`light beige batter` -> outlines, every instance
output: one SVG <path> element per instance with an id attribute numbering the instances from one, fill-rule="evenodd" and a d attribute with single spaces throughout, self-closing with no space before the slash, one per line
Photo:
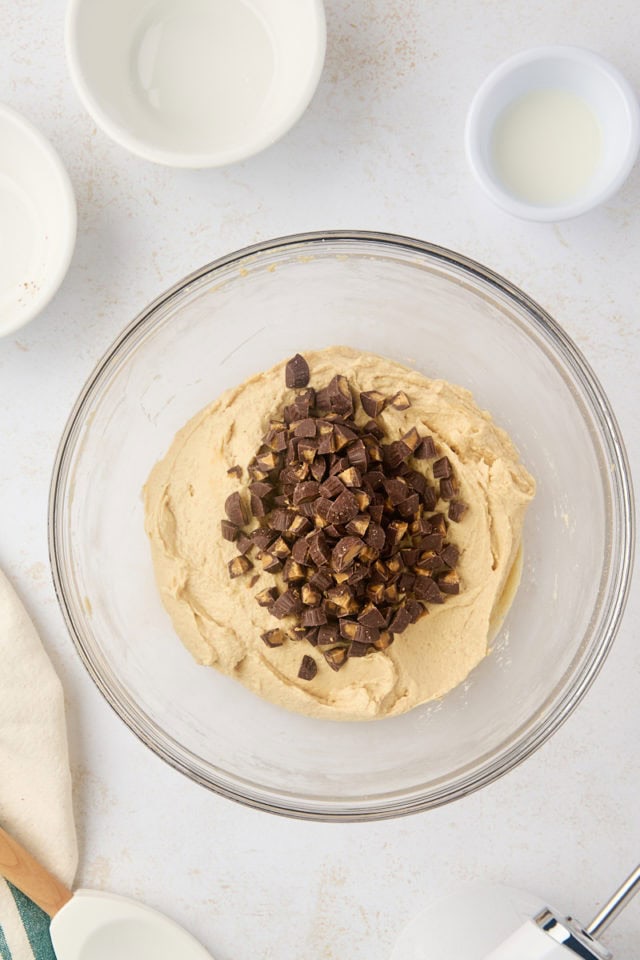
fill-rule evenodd
<path id="1" fill-rule="evenodd" d="M 219 534 L 226 496 L 241 488 L 237 479 L 226 474 L 233 465 L 247 466 L 258 448 L 271 420 L 292 397 L 285 385 L 284 362 L 227 392 L 189 421 L 177 434 L 166 456 L 153 468 L 145 489 L 145 516 L 159 591 L 180 638 L 198 662 L 216 667 L 275 704 L 313 716 L 341 720 L 363 720 L 403 713 L 419 704 L 441 696 L 461 682 L 487 653 L 492 626 L 505 612 L 504 596 L 514 592 L 509 577 L 519 552 L 524 513 L 536 487 L 506 433 L 475 405 L 470 392 L 441 380 L 431 380 L 392 361 L 344 347 L 304 354 L 311 370 L 311 386 L 322 387 L 337 373 L 345 375 L 356 392 L 375 389 L 388 396 L 404 389 L 413 405 L 403 412 L 388 406 L 380 417 L 390 439 L 397 439 L 415 424 L 422 434 L 434 436 L 439 456 L 448 455 L 468 510 L 459 523 L 450 523 L 448 537 L 462 552 L 457 566 L 462 592 L 431 608 L 428 615 L 399 635 L 388 650 L 352 659 L 338 672 L 331 670 L 318 650 L 298 640 L 270 650 L 260 638 L 261 633 L 287 622 L 276 620 L 253 600 L 256 593 L 275 582 L 267 572 L 251 587 L 251 575 L 230 580 L 227 565 L 237 550 Z M 297 677 L 303 653 L 316 657 L 319 671 L 311 682 Z M 429 473 L 430 464 L 416 460 L 415 467 Z"/>

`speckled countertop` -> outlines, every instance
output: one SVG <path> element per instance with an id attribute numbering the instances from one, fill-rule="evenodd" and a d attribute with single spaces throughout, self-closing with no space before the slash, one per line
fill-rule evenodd
<path id="1" fill-rule="evenodd" d="M 636 0 L 328 0 L 328 57 L 320 88 L 307 113 L 290 135 L 262 155 L 226 170 L 187 172 L 157 167 L 127 154 L 98 131 L 78 103 L 67 75 L 63 51 L 63 0 L 24 0 L 0 3 L 0 99 L 25 113 L 50 137 L 69 169 L 79 202 L 79 235 L 74 261 L 61 291 L 40 318 L 0 343 L 0 562 L 26 601 L 66 687 L 81 858 L 78 882 L 140 897 L 184 922 L 219 959 L 384 960 L 402 925 L 438 891 L 475 878 L 504 882 L 539 892 L 559 907 L 585 917 L 640 859 L 640 719 L 639 590 L 635 590 L 615 647 L 593 689 L 564 727 L 531 759 L 490 788 L 438 811 L 371 825 L 322 825 L 287 821 L 239 807 L 194 785 L 158 760 L 134 738 L 101 698 L 72 649 L 57 606 L 48 569 L 46 526 L 48 484 L 56 446 L 72 403 L 94 364 L 121 328 L 152 298 L 192 269 L 230 250 L 271 236 L 319 228 L 370 228 L 408 234 L 454 248 L 503 273 L 546 307 L 578 342 L 607 390 L 626 439 L 634 474 L 640 465 L 640 165 L 614 200 L 586 217 L 558 225 L 520 223 L 495 210 L 473 184 L 465 166 L 461 140 L 465 111 L 475 88 L 494 64 L 518 49 L 539 43 L 564 42 L 588 46 L 612 60 L 640 89 L 640 64 L 632 27 L 639 21 Z M 620 958 L 638 956 L 640 905 L 635 904 L 620 920 L 607 942 Z"/>

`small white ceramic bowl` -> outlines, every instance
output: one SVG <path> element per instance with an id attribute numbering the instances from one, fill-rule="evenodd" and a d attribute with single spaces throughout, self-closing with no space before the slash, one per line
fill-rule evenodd
<path id="1" fill-rule="evenodd" d="M 556 221 L 570 218 L 586 212 L 609 198 L 622 186 L 636 160 L 640 143 L 640 110 L 633 90 L 618 70 L 598 55 L 587 50 L 570 46 L 543 46 L 518 53 L 501 64 L 489 75 L 477 92 L 470 106 L 466 124 L 465 143 L 468 162 L 478 182 L 493 201 L 512 215 L 531 220 Z M 529 203 L 511 192 L 498 174 L 493 147 L 493 138 L 497 121 L 512 104 L 528 93 L 545 90 L 563 91 L 578 97 L 591 109 L 600 128 L 601 147 L 598 163 L 591 177 L 575 196 L 560 203 Z"/>
<path id="2" fill-rule="evenodd" d="M 66 274 L 74 248 L 76 233 L 76 208 L 74 194 L 65 168 L 51 145 L 36 128 L 11 108 L 0 105 L 0 337 L 12 333 L 37 315 L 52 298 Z"/>
<path id="3" fill-rule="evenodd" d="M 215 167 L 242 160 L 269 146 L 288 131 L 304 112 L 317 86 L 324 62 L 326 34 L 323 0 L 103 0 L 70 0 L 67 11 L 66 42 L 69 71 L 84 106 L 104 132 L 130 151 L 151 161 L 178 167 Z"/>

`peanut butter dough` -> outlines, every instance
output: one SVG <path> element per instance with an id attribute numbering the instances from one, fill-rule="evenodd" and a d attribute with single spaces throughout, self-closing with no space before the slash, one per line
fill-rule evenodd
<path id="1" fill-rule="evenodd" d="M 404 411 L 388 405 L 379 418 L 390 438 L 395 440 L 414 426 L 435 439 L 440 455 L 450 458 L 467 510 L 460 523 L 450 523 L 447 538 L 458 546 L 461 593 L 430 609 L 428 615 L 411 626 L 386 650 L 348 661 L 339 672 L 332 671 L 311 645 L 295 640 L 270 650 L 259 635 L 281 624 L 253 600 L 256 593 L 274 584 L 273 577 L 256 566 L 257 582 L 248 576 L 230 580 L 227 565 L 238 551 L 219 534 L 226 496 L 239 488 L 238 479 L 226 472 L 237 464 L 245 468 L 256 452 L 271 420 L 292 397 L 285 385 L 284 362 L 225 393 L 189 421 L 176 435 L 166 456 L 153 468 L 145 488 L 145 519 L 159 591 L 180 639 L 199 663 L 212 666 L 240 681 L 255 693 L 283 707 L 315 717 L 343 720 L 363 720 L 396 715 L 443 695 L 464 680 L 487 653 L 492 633 L 511 602 L 519 573 L 518 562 L 524 514 L 536 488 L 507 434 L 476 406 L 469 391 L 440 380 L 431 380 L 394 362 L 345 347 L 304 354 L 311 371 L 311 385 L 324 385 L 336 374 L 344 374 L 356 391 L 377 390 L 389 398 L 402 389 L 412 402 Z M 297 677 L 303 653 L 318 659 L 318 672 L 311 681 Z"/>

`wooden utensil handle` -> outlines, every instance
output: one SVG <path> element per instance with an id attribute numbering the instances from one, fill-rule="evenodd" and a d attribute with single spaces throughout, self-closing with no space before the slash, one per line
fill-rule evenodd
<path id="1" fill-rule="evenodd" d="M 34 902 L 44 911 L 52 917 L 71 899 L 72 893 L 29 854 L 23 847 L 0 827 L 0 874 Z"/>

